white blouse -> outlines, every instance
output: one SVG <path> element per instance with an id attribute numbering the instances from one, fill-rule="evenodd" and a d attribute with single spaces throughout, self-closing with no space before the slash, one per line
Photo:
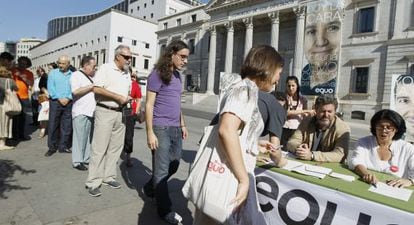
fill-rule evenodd
<path id="1" fill-rule="evenodd" d="M 387 163 L 381 162 L 379 157 L 377 151 L 379 147 L 376 140 L 375 136 L 368 136 L 359 139 L 348 163 L 349 168 L 353 170 L 358 165 L 362 165 L 371 170 L 392 174 L 398 177 L 408 179 L 414 179 L 414 145 L 411 144 L 403 140 L 396 140 L 392 141 L 390 148 L 392 157 Z M 398 171 L 392 172 L 390 169 L 391 166 L 398 166 Z"/>

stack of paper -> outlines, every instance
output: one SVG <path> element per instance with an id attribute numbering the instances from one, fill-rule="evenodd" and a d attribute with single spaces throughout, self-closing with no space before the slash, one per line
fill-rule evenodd
<path id="1" fill-rule="evenodd" d="M 355 179 L 355 177 L 353 176 L 343 174 L 332 172 L 333 173 L 328 174 L 332 177 L 344 180 L 349 182 L 353 182 Z"/>
<path id="2" fill-rule="evenodd" d="M 327 168 L 319 166 L 317 166 L 306 164 L 296 161 L 288 160 L 288 163 L 283 167 L 282 168 L 289 171 L 292 171 L 305 175 L 313 176 L 322 179 L 332 171 L 332 169 Z"/>
<path id="3" fill-rule="evenodd" d="M 381 182 L 379 182 L 375 185 L 378 187 L 371 186 L 368 190 L 375 193 L 387 196 L 393 198 L 399 199 L 404 201 L 408 201 L 410 198 L 413 191 L 408 189 L 393 187 Z"/>

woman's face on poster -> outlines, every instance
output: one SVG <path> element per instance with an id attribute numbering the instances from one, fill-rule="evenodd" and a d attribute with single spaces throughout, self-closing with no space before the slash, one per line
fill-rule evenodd
<path id="1" fill-rule="evenodd" d="M 327 64 L 328 62 L 337 60 L 340 46 L 341 38 L 341 18 L 342 14 L 341 10 L 334 8 L 328 7 L 323 8 L 319 8 L 317 11 L 309 12 L 306 17 L 305 38 L 304 45 L 306 59 L 308 60 L 309 64 L 316 66 L 321 67 Z"/>
<path id="2" fill-rule="evenodd" d="M 407 135 L 414 137 L 414 91 L 413 93 L 414 85 L 414 81 L 413 77 L 408 76 L 403 78 L 402 78 L 401 82 L 398 82 L 396 86 L 395 109 L 404 119 L 406 123 L 407 129 Z"/>

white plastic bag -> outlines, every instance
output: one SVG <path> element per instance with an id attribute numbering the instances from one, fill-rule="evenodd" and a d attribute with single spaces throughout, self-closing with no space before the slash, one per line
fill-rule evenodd
<path id="1" fill-rule="evenodd" d="M 204 135 L 188 178 L 182 190 L 185 197 L 195 204 L 195 206 L 205 214 L 220 223 L 224 223 L 230 216 L 235 206 L 229 202 L 236 197 L 238 182 L 234 175 L 229 168 L 225 157 L 223 151 L 221 151 L 222 145 L 218 137 L 218 125 L 206 127 Z"/>

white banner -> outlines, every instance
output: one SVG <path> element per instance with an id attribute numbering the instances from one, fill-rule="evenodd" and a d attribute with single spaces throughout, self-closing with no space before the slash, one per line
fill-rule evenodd
<path id="1" fill-rule="evenodd" d="M 414 214 L 356 197 L 340 192 L 306 182 L 281 174 L 260 168 L 255 169 L 258 197 L 259 203 L 269 225 L 283 224 L 290 225 L 311 225 L 315 224 L 326 225 L 380 225 L 390 224 L 409 225 L 414 224 Z"/>

